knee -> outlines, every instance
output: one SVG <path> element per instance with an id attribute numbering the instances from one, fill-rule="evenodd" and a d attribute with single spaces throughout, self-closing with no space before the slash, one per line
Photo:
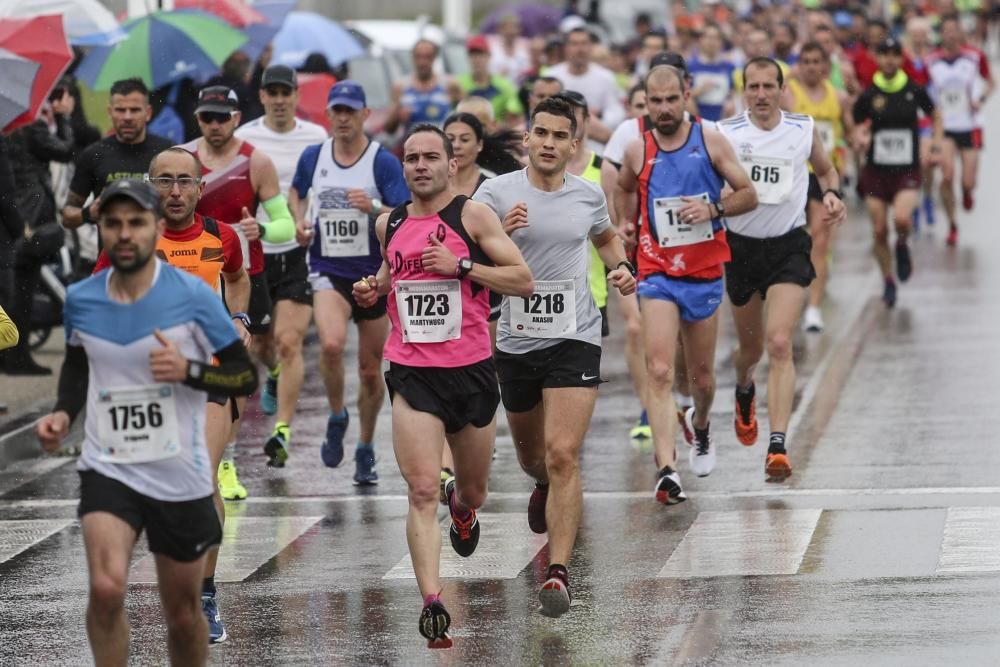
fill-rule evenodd
<path id="1" fill-rule="evenodd" d="M 276 338 L 276 344 L 278 356 L 284 360 L 290 359 L 300 353 L 302 348 L 302 338 L 295 332 L 283 332 Z"/>
<path id="2" fill-rule="evenodd" d="M 767 345 L 769 357 L 773 360 L 790 360 L 792 356 L 792 338 L 789 332 L 775 332 L 769 335 Z"/>
<path id="3" fill-rule="evenodd" d="M 487 495 L 487 484 L 478 481 L 465 483 L 457 479 L 457 488 L 459 500 L 464 507 L 471 509 L 477 509 L 485 503 Z"/>
<path id="4" fill-rule="evenodd" d="M 549 447 L 545 457 L 546 465 L 546 469 L 550 478 L 557 477 L 567 477 L 577 472 L 579 465 L 577 456 L 568 447 L 557 444 Z"/>
<path id="5" fill-rule="evenodd" d="M 324 360 L 329 363 L 337 363 L 342 362 L 344 354 L 345 340 L 337 339 L 322 340 L 320 344 L 321 348 L 321 353 Z"/>
<path id="6" fill-rule="evenodd" d="M 189 636 L 193 634 L 204 617 L 198 597 L 191 596 L 181 601 L 175 601 L 164 611 L 168 632 L 175 636 Z"/>
<path id="7" fill-rule="evenodd" d="M 635 317 L 631 317 L 625 320 L 625 329 L 626 339 L 632 346 L 638 346 L 641 344 L 642 328 L 641 318 Z"/>
<path id="8" fill-rule="evenodd" d="M 123 607 L 126 593 L 126 580 L 106 573 L 94 574 L 90 583 L 89 599 L 91 611 L 99 616 L 113 616 L 120 612 Z"/>
<path id="9" fill-rule="evenodd" d="M 382 368 L 381 359 L 375 360 L 361 361 L 359 365 L 359 379 L 362 384 L 369 388 L 379 386 L 381 386 L 382 380 Z"/>
<path id="10" fill-rule="evenodd" d="M 877 228 L 873 230 L 873 238 L 877 244 L 887 244 L 889 236 L 887 227 L 883 228 Z"/>
<path id="11" fill-rule="evenodd" d="M 691 373 L 690 384 L 691 391 L 703 394 L 711 391 L 714 387 L 715 383 L 712 369 L 704 366 L 700 366 Z"/>
<path id="12" fill-rule="evenodd" d="M 408 488 L 408 494 L 410 506 L 417 511 L 436 511 L 439 501 L 440 479 L 429 476 L 424 480 L 417 480 L 409 483 Z"/>
<path id="13" fill-rule="evenodd" d="M 646 364 L 647 372 L 647 382 L 656 387 L 669 387 L 673 386 L 675 370 L 673 364 L 668 361 L 660 359 L 654 359 L 647 356 Z"/>

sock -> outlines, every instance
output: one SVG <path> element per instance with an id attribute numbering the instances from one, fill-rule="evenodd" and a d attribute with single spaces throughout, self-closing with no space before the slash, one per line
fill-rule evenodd
<path id="1" fill-rule="evenodd" d="M 703 429 L 696 427 L 694 429 L 695 438 L 696 442 L 707 443 L 709 439 L 710 424 Z"/>
<path id="2" fill-rule="evenodd" d="M 454 474 L 453 470 L 447 467 L 443 467 L 442 466 L 441 471 L 445 473 L 450 477 L 455 475 Z"/>
<path id="3" fill-rule="evenodd" d="M 216 590 L 214 576 L 205 577 L 203 580 L 202 595 L 208 595 L 213 596 L 216 594 Z"/>
<path id="4" fill-rule="evenodd" d="M 449 495 L 449 508 L 453 518 L 458 519 L 459 521 L 466 522 L 472 517 L 472 511 L 468 509 L 460 510 L 458 507 L 456 499 L 457 493 L 457 488 L 456 491 Z"/>
<path id="5" fill-rule="evenodd" d="M 224 451 L 223 460 L 227 460 L 234 463 L 236 454 L 236 441 L 228 442 Z"/>
<path id="6" fill-rule="evenodd" d="M 434 602 L 440 600 L 440 594 L 428 594 L 424 599 L 424 607 L 428 606 Z"/>
<path id="7" fill-rule="evenodd" d="M 272 379 L 278 379 L 281 369 L 281 365 L 279 361 L 273 368 L 269 368 L 268 371 L 269 377 Z"/>
<path id="8" fill-rule="evenodd" d="M 360 450 L 365 449 L 369 450 L 373 450 L 375 444 L 371 443 L 366 443 L 358 442 L 356 448 L 356 449 Z"/>
<path id="9" fill-rule="evenodd" d="M 274 433 L 279 435 L 279 433 L 285 437 L 286 441 L 290 439 L 290 433 L 291 433 L 289 424 L 285 422 L 279 421 L 275 423 Z"/>
<path id="10" fill-rule="evenodd" d="M 563 564 L 550 564 L 548 571 L 548 578 L 559 577 L 568 587 L 568 570 Z"/>
<path id="11" fill-rule="evenodd" d="M 670 474 L 675 472 L 673 468 L 669 465 L 665 465 L 659 470 L 658 477 L 661 477 L 667 474 Z"/>
<path id="12" fill-rule="evenodd" d="M 647 410 L 643 409 L 640 416 L 639 421 L 639 425 L 644 426 L 648 426 L 648 419 Z"/>
<path id="13" fill-rule="evenodd" d="M 675 404 L 679 409 L 684 410 L 692 405 L 693 401 L 691 397 L 683 394 L 679 392 L 675 391 L 674 396 Z"/>
<path id="14" fill-rule="evenodd" d="M 770 441 L 768 451 L 768 453 L 785 453 L 785 433 L 781 432 L 775 432 L 770 435 Z"/>

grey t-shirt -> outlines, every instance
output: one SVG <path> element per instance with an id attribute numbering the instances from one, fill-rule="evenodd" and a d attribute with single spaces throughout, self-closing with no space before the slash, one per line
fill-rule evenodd
<path id="1" fill-rule="evenodd" d="M 497 348 L 506 353 L 520 354 L 548 347 L 568 339 L 601 345 L 601 315 L 594 302 L 589 284 L 589 252 L 590 236 L 602 233 L 611 226 L 605 195 L 597 185 L 567 172 L 563 188 L 553 192 L 540 191 L 528 182 L 527 168 L 488 180 L 480 186 L 473 198 L 491 207 L 501 219 L 519 202 L 526 202 L 529 226 L 515 231 L 511 237 L 519 248 L 534 277 L 537 292 L 531 298 L 505 297 L 498 326 Z M 569 317 L 575 309 L 575 318 Z"/>

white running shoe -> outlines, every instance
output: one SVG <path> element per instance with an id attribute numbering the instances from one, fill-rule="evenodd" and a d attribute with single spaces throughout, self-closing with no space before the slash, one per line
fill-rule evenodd
<path id="1" fill-rule="evenodd" d="M 815 333 L 822 332 L 824 325 L 820 309 L 815 306 L 808 306 L 804 312 L 802 322 L 803 331 Z"/>
<path id="2" fill-rule="evenodd" d="M 710 434 L 710 432 L 705 441 L 701 441 L 695 434 L 695 442 L 693 447 L 689 451 L 689 463 L 692 470 L 697 477 L 707 477 L 714 469 L 716 462 L 716 451 Z M 695 407 L 690 407 L 685 414 L 685 421 L 693 433 L 695 433 L 693 422 Z"/>

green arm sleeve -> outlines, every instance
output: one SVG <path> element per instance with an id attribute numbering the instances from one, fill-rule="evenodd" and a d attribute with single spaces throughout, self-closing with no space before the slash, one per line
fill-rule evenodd
<path id="1" fill-rule="evenodd" d="M 282 243 L 292 240 L 295 235 L 295 224 L 288 207 L 287 201 L 284 195 L 280 194 L 262 203 L 263 207 L 271 222 L 262 225 L 264 230 L 263 239 L 270 243 Z"/>

